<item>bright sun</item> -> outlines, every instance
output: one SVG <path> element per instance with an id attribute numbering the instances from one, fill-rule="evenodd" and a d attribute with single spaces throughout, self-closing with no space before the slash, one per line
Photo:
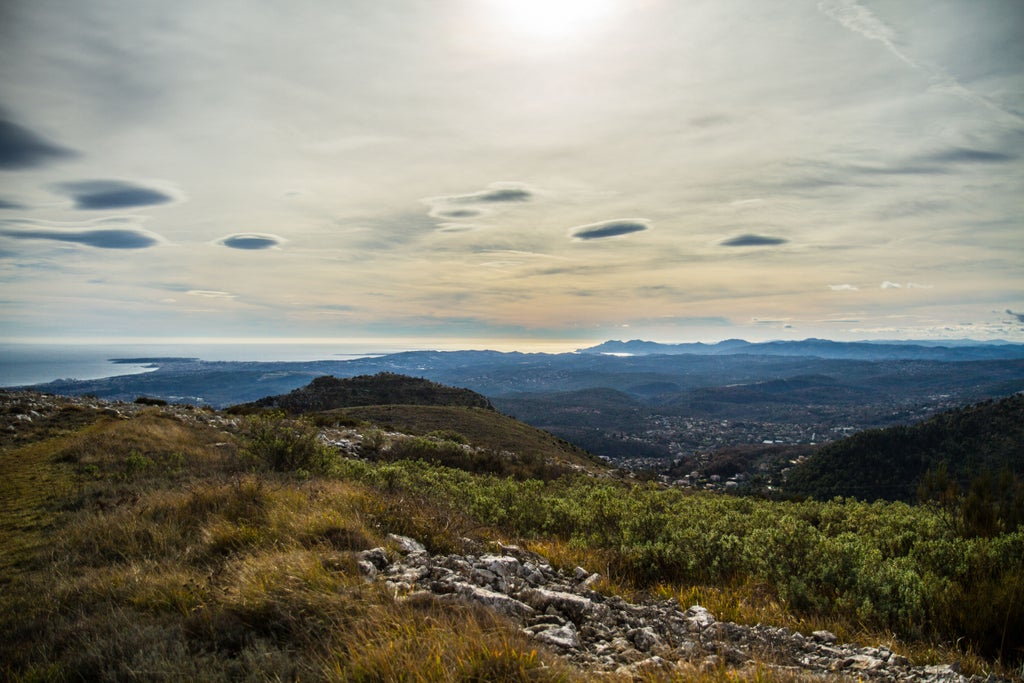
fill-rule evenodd
<path id="1" fill-rule="evenodd" d="M 589 31 L 608 17 L 614 6 L 614 0 L 487 0 L 487 4 L 493 13 L 491 18 L 498 23 L 502 32 L 534 42 L 570 40 Z"/>

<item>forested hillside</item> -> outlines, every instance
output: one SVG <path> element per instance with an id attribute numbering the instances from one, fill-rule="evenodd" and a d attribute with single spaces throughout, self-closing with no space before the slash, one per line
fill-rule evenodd
<path id="1" fill-rule="evenodd" d="M 1000 400 L 992 400 L 945 412 L 917 424 L 864 431 L 825 446 L 790 472 L 786 487 L 790 493 L 824 499 L 841 495 L 870 500 L 876 499 L 916 501 L 920 493 L 926 496 L 947 492 L 952 487 L 966 493 L 974 487 L 993 486 L 993 494 L 1001 487 L 1017 488 L 1024 473 L 1024 394 L 1017 394 Z"/>
<path id="2" fill-rule="evenodd" d="M 386 372 L 373 375 L 361 375 L 349 378 L 339 378 L 331 376 L 318 377 L 307 385 L 296 389 L 287 394 L 266 397 L 240 407 L 238 413 L 253 408 L 279 408 L 291 413 L 305 413 L 357 406 L 380 405 L 438 405 L 473 407 L 492 409 L 491 403 L 483 396 L 470 390 L 443 385 L 424 379 Z"/>

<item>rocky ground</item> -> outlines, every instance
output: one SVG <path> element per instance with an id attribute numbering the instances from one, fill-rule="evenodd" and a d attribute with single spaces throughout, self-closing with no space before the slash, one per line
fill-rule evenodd
<path id="1" fill-rule="evenodd" d="M 235 430 L 240 423 L 240 418 L 208 409 L 185 404 L 153 405 L 104 400 L 88 397 L 58 396 L 29 391 L 0 389 L 0 439 L 9 440 L 14 443 L 29 440 L 47 424 L 74 426 L 79 415 L 89 419 L 96 411 L 110 417 L 129 418 L 146 410 L 159 409 L 162 413 L 173 416 L 187 423 L 208 425 L 227 430 Z"/>
<path id="2" fill-rule="evenodd" d="M 383 581 L 401 599 L 477 602 L 514 620 L 530 637 L 555 649 L 581 669 L 597 674 L 642 675 L 657 672 L 684 674 L 699 669 L 759 667 L 824 679 L 907 681 L 926 683 L 956 683 L 997 679 L 961 676 L 955 665 L 912 666 L 907 659 L 883 647 L 864 647 L 837 643 L 836 635 L 824 630 L 807 635 L 769 626 L 746 626 L 719 621 L 706 609 L 696 604 L 685 610 L 674 600 L 636 603 L 590 590 L 599 577 L 579 567 L 572 574 L 555 570 L 542 557 L 513 546 L 499 546 L 499 553 L 476 556 L 431 555 L 414 539 L 391 535 L 391 547 L 362 551 L 359 565 L 368 580 Z"/>

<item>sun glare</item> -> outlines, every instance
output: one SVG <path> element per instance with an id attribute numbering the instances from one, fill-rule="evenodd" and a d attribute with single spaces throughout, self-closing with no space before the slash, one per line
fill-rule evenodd
<path id="1" fill-rule="evenodd" d="M 614 5 L 613 0 L 488 0 L 487 5 L 492 14 L 491 18 L 502 32 L 533 42 L 542 42 L 571 40 L 593 29 L 610 16 Z"/>

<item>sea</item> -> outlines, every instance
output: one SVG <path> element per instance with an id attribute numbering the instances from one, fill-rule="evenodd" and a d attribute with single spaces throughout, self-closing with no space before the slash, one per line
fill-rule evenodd
<path id="1" fill-rule="evenodd" d="M 388 343 L 374 344 L 349 342 L 336 344 L 274 343 L 161 344 L 145 343 L 123 344 L 46 344 L 0 343 L 0 387 L 28 386 L 60 379 L 92 379 L 149 372 L 158 368 L 158 362 L 126 363 L 122 359 L 196 358 L 209 361 L 288 361 L 345 360 L 382 355 L 417 349 L 407 344 Z"/>
<path id="2" fill-rule="evenodd" d="M 61 379 L 93 379 L 154 371 L 160 365 L 154 362 L 126 363 L 123 359 L 197 358 L 208 361 L 285 361 L 348 360 L 416 350 L 439 350 L 490 349 L 502 351 L 540 351 L 556 353 L 567 352 L 589 344 L 574 340 L 502 340 L 474 341 L 447 339 L 418 342 L 408 339 L 380 339 L 303 342 L 258 341 L 203 343 L 152 343 L 148 342 L 89 344 L 0 342 L 0 387 L 14 387 L 34 385 Z"/>

